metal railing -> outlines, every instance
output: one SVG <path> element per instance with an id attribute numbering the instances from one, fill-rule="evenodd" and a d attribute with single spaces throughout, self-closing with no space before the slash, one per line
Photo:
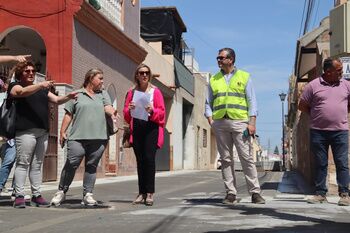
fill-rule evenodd
<path id="1" fill-rule="evenodd" d="M 101 7 L 98 11 L 102 14 L 112 23 L 118 27 L 118 28 L 123 29 L 122 20 L 122 1 L 120 0 L 97 0 L 97 1 Z M 89 0 L 86 0 L 86 2 L 89 2 Z"/>

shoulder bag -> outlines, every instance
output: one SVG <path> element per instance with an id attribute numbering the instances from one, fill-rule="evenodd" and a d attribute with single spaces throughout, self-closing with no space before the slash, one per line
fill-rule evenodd
<path id="1" fill-rule="evenodd" d="M 5 98 L 0 108 L 0 136 L 7 137 L 5 138 L 11 139 L 15 137 L 15 133 L 16 129 L 15 125 L 16 117 L 16 107 L 14 99 L 7 96 L 6 100 Z"/>

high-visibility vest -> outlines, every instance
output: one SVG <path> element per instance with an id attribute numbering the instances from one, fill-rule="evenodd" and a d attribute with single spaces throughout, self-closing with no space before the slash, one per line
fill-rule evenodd
<path id="1" fill-rule="evenodd" d="M 230 119 L 239 120 L 248 120 L 248 103 L 246 99 L 245 89 L 250 75 L 246 72 L 241 70 L 237 70 L 231 79 L 229 85 L 227 85 L 224 75 L 220 72 L 210 78 L 210 85 L 213 92 L 213 119 L 220 119 L 227 115 Z"/>

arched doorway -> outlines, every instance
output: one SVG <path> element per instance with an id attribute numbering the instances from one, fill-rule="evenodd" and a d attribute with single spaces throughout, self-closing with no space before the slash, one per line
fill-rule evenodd
<path id="1" fill-rule="evenodd" d="M 46 74 L 46 47 L 44 41 L 40 35 L 34 30 L 30 28 L 21 26 L 17 26 L 6 30 L 0 34 L 0 55 L 7 55 L 32 54 L 32 60 L 36 67 L 38 74 Z M 12 64 L 4 64 L 9 66 Z"/>
<path id="2" fill-rule="evenodd" d="M 30 54 L 32 62 L 34 63 L 37 71 L 36 76 L 36 82 L 46 80 L 48 72 L 46 68 L 46 48 L 45 43 L 40 34 L 28 27 L 21 26 L 17 26 L 7 29 L 0 33 L 0 55 L 21 55 Z M 49 128 L 50 126 L 48 148 L 44 159 L 43 168 L 43 181 L 52 181 L 57 180 L 57 149 L 58 127 L 58 118 L 57 105 L 49 104 Z M 8 72 L 15 63 L 6 63 L 1 65 L 0 66 L 0 72 Z"/>

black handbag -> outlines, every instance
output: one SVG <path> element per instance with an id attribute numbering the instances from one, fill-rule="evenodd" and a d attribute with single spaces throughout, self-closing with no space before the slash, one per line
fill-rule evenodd
<path id="1" fill-rule="evenodd" d="M 3 103 L 0 108 L 0 136 L 5 137 L 9 139 L 11 139 L 15 137 L 16 127 L 15 128 L 16 114 L 16 107 L 14 99 L 12 98 L 6 97 L 8 98 L 4 99 Z"/>
<path id="2" fill-rule="evenodd" d="M 122 141 L 123 148 L 128 148 L 132 147 L 132 144 L 130 142 L 130 130 L 129 126 L 124 126 L 124 131 Z"/>

